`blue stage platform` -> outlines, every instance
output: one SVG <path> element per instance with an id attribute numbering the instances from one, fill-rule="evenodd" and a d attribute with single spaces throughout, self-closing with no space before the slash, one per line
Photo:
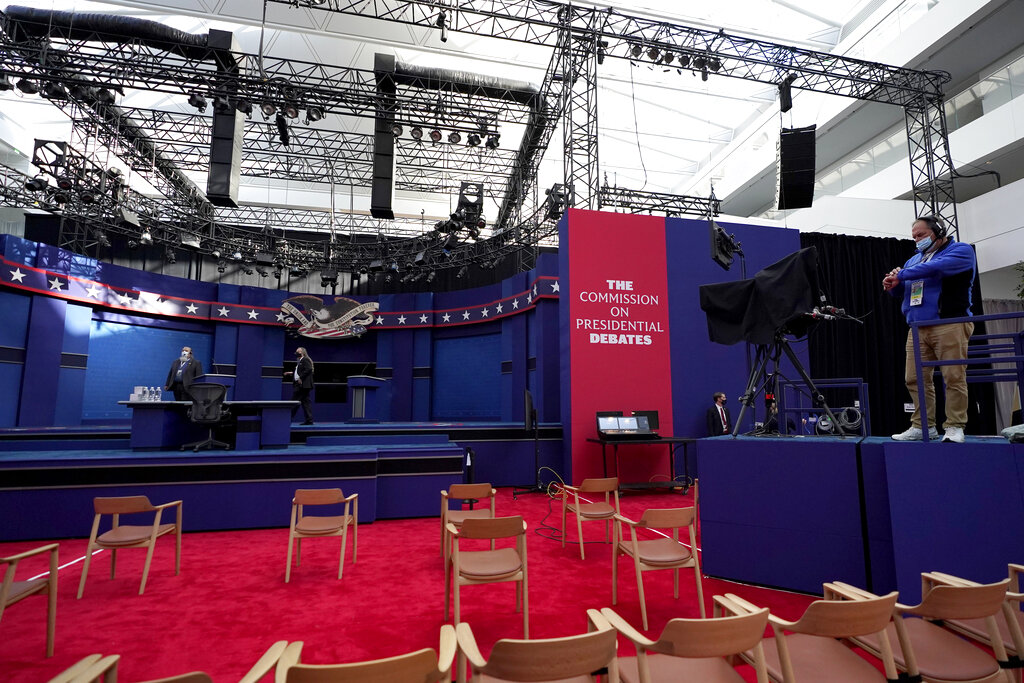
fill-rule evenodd
<path id="1" fill-rule="evenodd" d="M 901 602 L 914 603 L 920 598 L 920 572 L 941 571 L 988 583 L 1006 577 L 1008 563 L 1024 561 L 1024 539 L 1017 531 L 1024 526 L 1024 447 L 998 438 L 970 438 L 963 444 L 896 442 L 886 438 L 788 438 L 723 437 L 699 440 L 697 449 L 700 471 L 703 568 L 711 576 L 817 594 L 825 581 L 841 580 L 881 593 L 899 589 Z"/>

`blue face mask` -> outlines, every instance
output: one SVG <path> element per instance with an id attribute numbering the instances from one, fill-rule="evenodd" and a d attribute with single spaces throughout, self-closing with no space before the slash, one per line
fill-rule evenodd
<path id="1" fill-rule="evenodd" d="M 932 246 L 933 242 L 932 237 L 927 237 L 917 242 L 916 243 L 916 248 L 919 253 L 922 253 L 926 251 Z"/>

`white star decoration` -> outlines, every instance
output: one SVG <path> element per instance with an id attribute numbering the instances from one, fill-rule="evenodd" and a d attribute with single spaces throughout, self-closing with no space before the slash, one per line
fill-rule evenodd
<path id="1" fill-rule="evenodd" d="M 398 317 L 398 324 L 402 325 L 406 323 L 406 318 L 403 314 Z"/>
<path id="2" fill-rule="evenodd" d="M 186 308 L 187 312 L 190 314 L 196 314 L 198 309 L 197 308 L 193 303 L 190 303 Z"/>
<path id="3" fill-rule="evenodd" d="M 279 322 L 283 322 L 286 316 L 283 312 L 279 312 L 276 314 L 276 318 Z"/>
<path id="4" fill-rule="evenodd" d="M 450 314 L 446 312 L 443 316 L 442 318 L 445 323 L 449 322 L 450 320 Z"/>
<path id="5" fill-rule="evenodd" d="M 57 277 L 55 277 L 49 281 L 49 289 L 54 290 L 61 291 L 63 284 Z"/>
<path id="6" fill-rule="evenodd" d="M 485 307 L 485 308 L 482 309 L 481 313 L 481 317 L 488 317 L 489 309 Z"/>
<path id="7" fill-rule="evenodd" d="M 427 322 L 427 316 L 424 314 L 420 316 L 419 321 L 421 324 Z"/>
<path id="8" fill-rule="evenodd" d="M 527 296 L 527 305 L 530 305 L 532 302 L 532 296 L 533 295 L 529 294 Z"/>
<path id="9" fill-rule="evenodd" d="M 11 280 L 12 282 L 16 281 L 23 284 L 23 280 L 25 273 L 20 272 L 20 268 L 16 268 L 14 271 L 10 271 L 11 275 Z"/>
<path id="10" fill-rule="evenodd" d="M 247 313 L 249 319 L 252 320 L 257 320 L 258 318 L 258 312 L 257 312 L 253 309 L 248 312 Z"/>
<path id="11" fill-rule="evenodd" d="M 496 307 L 496 313 L 501 314 L 503 310 L 503 306 L 500 302 Z"/>
<path id="12" fill-rule="evenodd" d="M 87 294 L 92 298 L 99 298 L 99 295 L 104 291 L 93 283 L 87 290 Z"/>
<path id="13" fill-rule="evenodd" d="M 551 283 L 552 292 L 559 292 L 559 285 L 558 281 L 555 281 Z"/>
<path id="14" fill-rule="evenodd" d="M 119 304 L 123 306 L 130 306 L 132 301 L 131 297 L 126 294 L 119 294 L 118 297 Z"/>
<path id="15" fill-rule="evenodd" d="M 228 308 L 222 306 L 218 311 L 218 315 L 222 317 L 228 317 L 229 313 L 229 309 L 226 309 Z"/>
<path id="16" fill-rule="evenodd" d="M 537 294 L 537 286 L 538 285 L 534 284 L 532 291 L 533 296 L 536 296 Z"/>
<path id="17" fill-rule="evenodd" d="M 465 320 L 469 320 L 470 314 L 468 311 L 465 311 L 462 315 L 463 319 Z"/>
<path id="18" fill-rule="evenodd" d="M 384 324 L 384 318 L 381 316 L 377 316 L 375 323 L 380 325 Z"/>
<path id="19" fill-rule="evenodd" d="M 519 305 L 519 303 L 518 298 L 517 298 L 513 300 L 513 309 L 518 309 Z"/>

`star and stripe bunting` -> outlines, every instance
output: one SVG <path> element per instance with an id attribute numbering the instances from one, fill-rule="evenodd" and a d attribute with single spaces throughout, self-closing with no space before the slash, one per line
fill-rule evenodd
<path id="1" fill-rule="evenodd" d="M 135 289 L 126 289 L 87 279 L 25 265 L 0 256 L 0 285 L 19 290 L 105 308 L 145 315 L 154 315 L 245 324 L 298 327 L 295 323 L 289 325 L 280 308 L 223 302 L 213 302 L 177 297 Z M 484 323 L 525 312 L 544 299 L 558 299 L 559 283 L 556 276 L 538 276 L 528 290 L 497 300 L 453 309 L 409 311 L 375 311 L 373 323 L 367 329 L 390 329 L 437 328 Z"/>

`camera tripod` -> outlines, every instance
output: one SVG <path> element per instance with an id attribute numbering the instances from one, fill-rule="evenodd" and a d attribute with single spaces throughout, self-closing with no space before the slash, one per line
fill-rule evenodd
<path id="1" fill-rule="evenodd" d="M 773 396 L 778 396 L 778 381 L 780 377 L 786 378 L 779 370 L 780 361 L 783 354 L 787 357 L 799 374 L 815 406 L 822 409 L 841 437 L 846 435 L 827 403 L 824 397 L 816 387 L 792 349 L 783 330 L 777 330 L 771 344 L 757 344 L 755 358 L 745 390 L 740 400 L 742 406 L 734 426 L 732 436 L 737 437 L 746 409 L 753 406 L 756 395 L 770 386 Z M 770 361 L 772 365 L 771 372 L 766 372 Z"/>

